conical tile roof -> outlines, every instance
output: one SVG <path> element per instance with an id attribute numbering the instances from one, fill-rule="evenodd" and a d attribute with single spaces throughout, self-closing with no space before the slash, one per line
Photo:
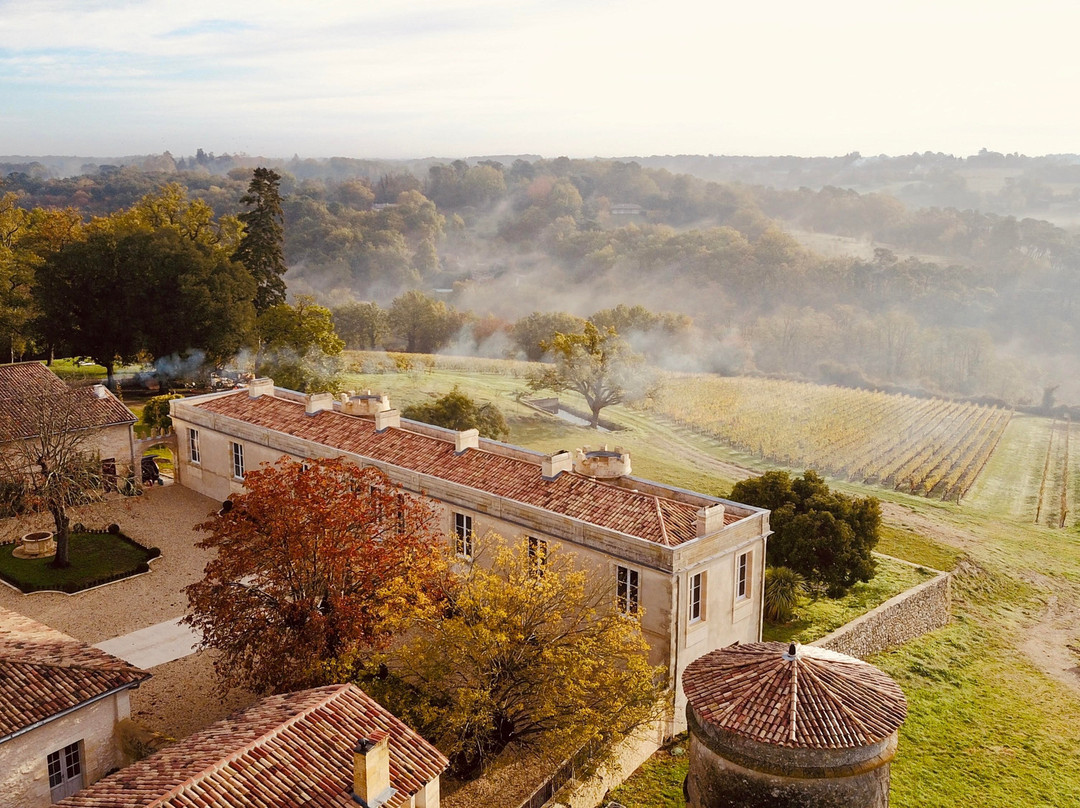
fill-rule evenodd
<path id="1" fill-rule="evenodd" d="M 888 738 L 903 723 L 907 713 L 907 703 L 898 685 L 882 671 L 858 659 L 813 646 L 799 646 L 773 642 L 735 645 L 711 652 L 692 662 L 683 673 L 683 687 L 692 708 L 702 722 L 762 743 L 791 748 L 837 749 L 867 746 Z"/>

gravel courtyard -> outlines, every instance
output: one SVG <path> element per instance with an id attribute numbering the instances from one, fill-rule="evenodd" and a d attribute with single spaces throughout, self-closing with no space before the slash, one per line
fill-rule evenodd
<path id="1" fill-rule="evenodd" d="M 110 497 L 107 501 L 71 510 L 71 520 L 97 529 L 115 521 L 129 537 L 145 545 L 159 547 L 163 555 L 150 563 L 152 572 L 72 595 L 57 593 L 22 594 L 6 585 L 0 585 L 0 606 L 14 610 L 86 642 L 93 644 L 183 615 L 186 610 L 185 586 L 199 579 L 212 553 L 193 547 L 200 536 L 193 528 L 218 509 L 220 503 L 178 485 L 148 488 L 140 498 Z M 132 718 L 175 738 L 182 737 L 250 703 L 254 697 L 242 691 L 233 692 L 223 704 L 215 693 L 211 652 L 203 652 L 149 669 L 155 677 L 132 693 Z M 52 529 L 48 514 L 25 519 L 0 521 L 0 541 L 36 529 Z"/>

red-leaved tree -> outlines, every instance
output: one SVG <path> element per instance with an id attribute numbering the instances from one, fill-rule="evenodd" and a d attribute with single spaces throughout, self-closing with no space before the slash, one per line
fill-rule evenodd
<path id="1" fill-rule="evenodd" d="M 379 470 L 340 460 L 314 460 L 304 464 L 286 459 L 246 474 L 245 491 L 198 529 L 210 534 L 197 545 L 218 552 L 206 567 L 204 578 L 186 588 L 190 610 L 185 622 L 202 632 L 201 647 L 220 651 L 215 663 L 221 687 L 241 686 L 259 693 L 282 692 L 325 684 L 337 678 L 342 666 L 373 649 L 382 648 L 415 615 L 439 606 L 446 590 L 445 537 L 439 533 L 434 511 L 423 501 L 404 493 Z"/>

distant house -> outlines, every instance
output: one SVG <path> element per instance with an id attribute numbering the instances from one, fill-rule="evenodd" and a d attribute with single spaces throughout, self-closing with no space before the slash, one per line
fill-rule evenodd
<path id="1" fill-rule="evenodd" d="M 439 808 L 439 778 L 449 762 L 440 752 L 354 685 L 333 685 L 268 698 L 106 778 L 59 804 L 76 808 L 205 808 L 209 806 L 244 806 L 248 808 L 295 806 L 394 808 Z"/>
<path id="2" fill-rule="evenodd" d="M 136 464 L 136 445 L 133 429 L 137 417 L 103 385 L 78 388 L 71 388 L 44 365 L 36 362 L 0 365 L 0 455 L 33 457 L 33 445 L 45 428 L 84 435 L 81 449 L 99 455 L 105 474 L 125 476 Z"/>
<path id="3" fill-rule="evenodd" d="M 609 212 L 611 216 L 635 216 L 644 214 L 644 208 L 640 205 L 632 203 L 614 203 L 610 205 Z"/>
<path id="4" fill-rule="evenodd" d="M 150 674 L 117 658 L 15 612 L 0 608 L 0 803 L 6 808 L 35 808 L 47 806 L 92 783 L 125 762 L 116 737 L 116 724 L 130 715 L 129 690 L 149 678 Z"/>
<path id="5" fill-rule="evenodd" d="M 424 497 L 437 513 L 450 550 L 466 564 L 477 558 L 489 533 L 527 541 L 539 557 L 558 545 L 609 583 L 613 603 L 626 614 L 640 614 L 652 664 L 665 666 L 672 684 L 672 733 L 685 727 L 685 702 L 679 682 L 683 670 L 690 661 L 718 647 L 760 640 L 766 538 L 769 534 L 769 511 L 631 476 L 630 454 L 606 446 L 543 454 L 478 437 L 476 429 L 458 432 L 403 419 L 384 395 L 307 395 L 275 387 L 271 379 L 255 379 L 247 389 L 172 400 L 169 405 L 180 448 L 175 469 L 177 482 L 220 501 L 243 491 L 245 472 L 288 455 L 294 459 L 343 457 L 363 466 L 376 466 L 412 495 Z"/>

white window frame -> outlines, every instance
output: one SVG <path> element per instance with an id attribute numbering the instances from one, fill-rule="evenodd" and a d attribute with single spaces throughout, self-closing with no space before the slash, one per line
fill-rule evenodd
<path id="1" fill-rule="evenodd" d="M 474 551 L 473 540 L 474 536 L 473 529 L 473 519 L 471 515 L 454 511 L 455 554 L 459 557 L 468 560 L 472 560 Z"/>
<path id="2" fill-rule="evenodd" d="M 688 589 L 688 623 L 695 624 L 705 620 L 705 587 L 706 577 L 705 572 L 699 572 L 689 576 Z"/>
<path id="3" fill-rule="evenodd" d="M 48 754 L 46 762 L 48 772 L 51 800 L 55 803 L 83 789 L 83 770 L 81 741 L 77 741 Z"/>
<path id="4" fill-rule="evenodd" d="M 201 464 L 201 455 L 199 445 L 199 431 L 190 427 L 188 430 L 188 445 L 190 462 L 194 464 Z"/>
<path id="5" fill-rule="evenodd" d="M 232 477 L 236 480 L 243 480 L 245 472 L 244 447 L 243 444 L 236 442 L 230 442 L 230 446 L 232 469 Z"/>
<path id="6" fill-rule="evenodd" d="M 752 558 L 751 551 L 747 551 L 737 555 L 735 562 L 735 597 L 736 601 L 743 601 L 749 599 L 751 590 L 750 587 L 750 575 L 752 568 Z"/>
<path id="7" fill-rule="evenodd" d="M 616 565 L 616 607 L 621 613 L 629 615 L 637 615 L 640 609 L 640 571 L 634 568 Z"/>

